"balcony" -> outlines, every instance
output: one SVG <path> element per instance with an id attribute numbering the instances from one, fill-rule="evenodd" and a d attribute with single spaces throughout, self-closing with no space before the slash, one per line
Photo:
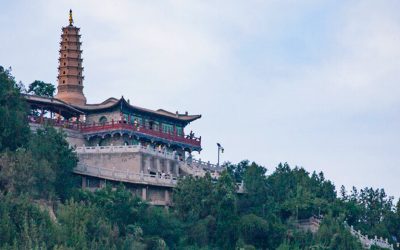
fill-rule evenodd
<path id="1" fill-rule="evenodd" d="M 149 185 L 169 187 L 175 187 L 177 184 L 177 178 L 170 176 L 163 176 L 156 174 L 156 175 L 140 173 L 137 173 L 106 168 L 95 167 L 81 164 L 77 164 L 79 165 L 74 169 L 73 173 L 84 175 L 91 176 L 99 178 L 112 180 L 120 182 L 124 182 L 140 184 Z"/>
<path id="2" fill-rule="evenodd" d="M 67 120 L 56 119 L 52 118 L 35 116 L 30 115 L 29 117 L 28 115 L 28 122 L 31 124 L 35 124 L 48 125 L 50 126 L 64 128 L 73 130 L 78 131 L 80 130 L 80 124 L 77 122 L 71 122 Z"/>
<path id="3" fill-rule="evenodd" d="M 143 126 L 134 124 L 127 123 L 126 121 L 119 121 L 115 122 L 114 121 L 110 122 L 102 123 L 97 123 L 86 125 L 88 124 L 82 124 L 80 129 L 82 133 L 86 134 L 90 134 L 103 131 L 107 131 L 124 130 L 136 133 L 137 134 L 141 134 L 170 141 L 177 142 L 190 145 L 196 147 L 201 147 L 201 137 L 197 138 L 193 136 L 189 136 L 179 135 L 175 132 L 176 133 L 167 133 L 160 130 L 155 130 L 148 127 Z"/>
<path id="4" fill-rule="evenodd" d="M 135 125 L 136 124 L 130 124 L 125 121 L 110 122 L 104 123 L 85 124 L 77 121 L 71 122 L 64 120 L 58 119 L 54 119 L 43 117 L 29 116 L 28 120 L 30 123 L 47 124 L 54 126 L 77 130 L 86 135 L 92 135 L 104 132 L 123 131 L 131 132 L 138 135 L 142 135 L 145 137 L 150 137 L 155 139 L 159 139 L 172 142 L 176 142 L 190 146 L 201 150 L 201 137 L 197 137 L 186 135 L 179 135 L 175 132 L 176 133 L 166 133 L 162 131 L 152 129 L 148 127 Z"/>

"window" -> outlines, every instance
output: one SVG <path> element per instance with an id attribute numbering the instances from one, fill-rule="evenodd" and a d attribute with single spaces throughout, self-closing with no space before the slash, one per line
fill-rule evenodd
<path id="1" fill-rule="evenodd" d="M 64 54 L 64 57 L 66 57 L 66 54 Z"/>
<path id="2" fill-rule="evenodd" d="M 65 61 L 64 63 L 64 67 L 66 65 Z"/>
<path id="3" fill-rule="evenodd" d="M 178 127 L 177 125 L 176 129 L 178 137 L 179 136 L 183 136 L 183 128 L 182 127 Z"/>
<path id="4" fill-rule="evenodd" d="M 159 122 L 155 121 L 153 123 L 153 130 L 158 131 L 159 131 L 160 127 L 159 126 Z"/>
<path id="5" fill-rule="evenodd" d="M 173 133 L 173 125 L 167 124 L 162 124 L 162 131 L 165 133 Z"/>
<path id="6" fill-rule="evenodd" d="M 65 80 L 63 80 L 63 83 L 65 83 Z"/>
<path id="7" fill-rule="evenodd" d="M 64 76 L 66 73 L 64 70 L 63 72 Z"/>
<path id="8" fill-rule="evenodd" d="M 107 118 L 104 116 L 102 116 L 101 118 L 100 116 L 99 123 L 103 125 L 107 122 Z"/>

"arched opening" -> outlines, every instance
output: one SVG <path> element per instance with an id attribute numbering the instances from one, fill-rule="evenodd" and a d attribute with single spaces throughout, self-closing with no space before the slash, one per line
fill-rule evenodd
<path id="1" fill-rule="evenodd" d="M 105 138 L 100 138 L 99 141 L 99 146 L 109 146 L 111 142 L 112 138 L 111 140 L 111 136 L 112 135 L 108 134 L 103 137 Z"/>
<path id="2" fill-rule="evenodd" d="M 105 116 L 101 116 L 103 117 L 100 117 L 99 121 L 100 122 L 98 123 L 103 125 L 107 123 L 107 118 Z M 79 83 L 80 85 L 80 82 Z"/>
<path id="3" fill-rule="evenodd" d="M 105 139 L 101 138 L 99 141 L 99 146 L 106 146 L 106 139 L 104 138 Z"/>

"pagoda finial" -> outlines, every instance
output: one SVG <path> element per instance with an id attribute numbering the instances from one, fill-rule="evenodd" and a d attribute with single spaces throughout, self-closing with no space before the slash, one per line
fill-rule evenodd
<path id="1" fill-rule="evenodd" d="M 73 22 L 72 11 L 70 8 L 69 15 L 69 23 L 72 27 Z"/>

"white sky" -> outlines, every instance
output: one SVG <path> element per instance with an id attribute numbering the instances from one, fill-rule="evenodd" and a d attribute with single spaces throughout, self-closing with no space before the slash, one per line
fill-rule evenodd
<path id="1" fill-rule="evenodd" d="M 28 84 L 38 79 L 56 84 L 59 42 L 62 26 L 68 25 L 68 10 L 73 8 L 75 25 L 81 28 L 85 72 L 84 91 L 89 103 L 100 102 L 111 96 L 129 98 L 132 104 L 149 108 L 202 114 L 203 118 L 191 124 L 189 129 L 202 136 L 204 149 L 200 156 L 204 160 L 216 161 L 217 141 L 225 147 L 224 161 L 237 162 L 244 159 L 255 161 L 272 171 L 279 162 L 287 162 L 292 166 L 302 166 L 309 171 L 321 171 L 339 187 L 343 184 L 349 189 L 353 185 L 359 188 L 367 186 L 382 187 L 391 195 L 400 197 L 400 11 L 400 1 L 337 1 L 310 0 L 306 1 L 122 1 L 81 1 L 75 0 L 49 1 L 12 1 L 0 0 L 0 65 L 12 68 L 16 79 Z"/>

